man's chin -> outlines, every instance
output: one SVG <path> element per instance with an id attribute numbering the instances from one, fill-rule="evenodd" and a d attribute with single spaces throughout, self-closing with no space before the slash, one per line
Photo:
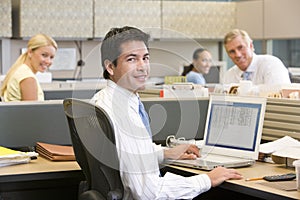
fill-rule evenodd
<path id="1" fill-rule="evenodd" d="M 146 86 L 145 88 L 145 85 L 138 87 L 136 91 L 140 91 L 145 90 Z"/>

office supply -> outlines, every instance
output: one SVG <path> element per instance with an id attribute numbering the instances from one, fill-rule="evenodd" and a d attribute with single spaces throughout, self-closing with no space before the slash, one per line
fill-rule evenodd
<path id="1" fill-rule="evenodd" d="M 75 155 L 72 146 L 67 146 L 51 144 L 47 143 L 37 142 L 36 147 L 36 151 L 42 156 L 50 160 L 55 161 L 74 161 L 75 159 Z"/>
<path id="2" fill-rule="evenodd" d="M 280 164 L 285 164 L 285 165 L 290 167 L 292 166 L 292 162 L 297 159 L 300 159 L 300 142 L 297 140 L 289 136 L 285 136 L 283 137 L 273 141 L 264 143 L 260 145 L 260 161 L 270 162 L 274 162 Z"/>
<path id="3" fill-rule="evenodd" d="M 262 153 L 267 154 L 271 154 L 277 151 L 279 151 L 286 148 L 287 147 L 300 147 L 300 142 L 297 140 L 289 136 L 285 136 L 283 137 L 273 141 L 261 144 L 260 147 L 259 152 Z"/>
<path id="4" fill-rule="evenodd" d="M 293 146 L 291 147 L 287 146 L 286 148 L 279 150 L 275 152 L 271 155 L 272 160 L 276 163 L 280 164 L 284 164 L 288 167 L 293 167 L 293 162 L 300 159 L 300 146 Z"/>
<path id="5" fill-rule="evenodd" d="M 296 178 L 296 174 L 294 173 L 285 173 L 287 174 L 271 175 L 261 177 L 253 178 L 246 178 L 245 181 L 249 181 L 264 180 L 271 182 L 280 181 L 287 181 L 294 180 Z"/>
<path id="6" fill-rule="evenodd" d="M 166 162 L 173 164 L 197 168 L 201 169 L 210 170 L 218 166 L 231 167 L 239 167 L 252 165 L 258 158 L 259 150 L 259 146 L 261 138 L 266 102 L 266 98 L 254 97 L 228 96 L 216 96 L 212 95 L 210 98 L 204 137 L 204 143 L 201 152 L 201 158 L 197 158 L 196 160 L 171 160 Z"/>
<path id="7" fill-rule="evenodd" d="M 169 135 L 166 140 L 166 146 L 171 148 L 172 147 L 182 144 L 192 144 L 196 145 L 200 150 L 202 148 L 203 144 L 204 141 L 202 140 L 188 139 L 188 140 L 183 137 L 177 138 L 173 135 Z"/>
<path id="8" fill-rule="evenodd" d="M 39 155 L 35 152 L 24 152 L 18 151 L 8 148 L 0 146 L 0 167 L 12 165 L 21 164 L 30 162 L 33 158 L 38 156 Z"/>
<path id="9" fill-rule="evenodd" d="M 99 196 L 95 199 L 103 199 L 102 195 L 108 199 L 122 199 L 123 193 L 123 184 L 120 177 L 119 166 L 119 161 L 116 148 L 114 130 L 113 125 L 107 113 L 101 108 L 82 100 L 71 98 L 73 99 L 65 99 L 63 103 L 66 117 L 69 125 L 71 137 L 75 152 L 76 158 L 79 164 L 82 168 L 87 180 L 85 191 L 81 191 L 80 199 L 85 199 L 89 196 Z"/>
<path id="10" fill-rule="evenodd" d="M 264 176 L 263 179 L 271 182 L 276 181 L 287 181 L 294 180 L 296 178 L 296 174 L 294 173 L 290 173 L 286 174 L 274 175 L 268 176 Z"/>
<path id="11" fill-rule="evenodd" d="M 252 181 L 263 180 L 263 177 L 258 177 L 254 178 L 246 178 L 245 181 Z"/>

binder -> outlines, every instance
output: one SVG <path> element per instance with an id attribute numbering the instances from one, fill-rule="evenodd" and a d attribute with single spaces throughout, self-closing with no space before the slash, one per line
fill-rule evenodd
<path id="1" fill-rule="evenodd" d="M 76 161 L 74 151 L 72 146 L 68 146 L 52 144 L 40 142 L 37 142 L 36 147 L 36 151 L 42 156 L 50 160 L 55 161 Z"/>

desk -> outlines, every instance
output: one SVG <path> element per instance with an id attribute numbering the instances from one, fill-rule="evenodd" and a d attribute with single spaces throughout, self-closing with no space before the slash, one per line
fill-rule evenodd
<path id="1" fill-rule="evenodd" d="M 300 191 L 285 191 L 258 184 L 265 181 L 264 180 L 254 181 L 245 181 L 245 179 L 240 180 L 229 180 L 225 182 L 219 186 L 210 190 L 206 194 L 200 195 L 199 199 L 209 199 L 209 197 L 215 199 L 220 198 L 224 198 L 224 194 L 225 192 L 229 199 L 268 199 L 272 200 L 276 199 L 300 199 Z M 246 178 L 261 177 L 267 175 L 282 174 L 291 172 L 295 172 L 293 168 L 287 168 L 282 165 L 266 163 L 258 162 L 253 165 L 254 166 L 236 169 Z M 194 169 L 169 165 L 165 168 L 168 171 L 182 175 L 187 176 L 198 174 L 205 173 L 205 171 Z"/>
<path id="2" fill-rule="evenodd" d="M 19 200 L 17 199 L 28 200 L 41 200 L 39 199 L 48 200 L 61 200 L 77 200 L 78 189 L 78 185 L 81 180 L 85 180 L 83 174 L 79 166 L 76 161 L 58 162 L 50 161 L 39 156 L 37 160 L 32 160 L 30 163 L 10 166 L 0 168 L 0 199 Z"/>

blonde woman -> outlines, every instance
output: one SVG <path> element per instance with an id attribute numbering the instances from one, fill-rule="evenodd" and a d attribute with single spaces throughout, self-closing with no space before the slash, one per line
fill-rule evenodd
<path id="1" fill-rule="evenodd" d="M 45 72 L 51 65 L 55 56 L 57 48 L 57 43 L 50 37 L 44 34 L 37 34 L 31 38 L 28 42 L 27 47 L 27 51 L 20 56 L 17 60 L 12 66 L 8 72 L 3 82 L 1 89 L 1 94 L 2 100 L 6 102 L 11 101 L 40 101 L 44 100 L 44 94 L 38 81 L 36 77 L 36 72 Z"/>

